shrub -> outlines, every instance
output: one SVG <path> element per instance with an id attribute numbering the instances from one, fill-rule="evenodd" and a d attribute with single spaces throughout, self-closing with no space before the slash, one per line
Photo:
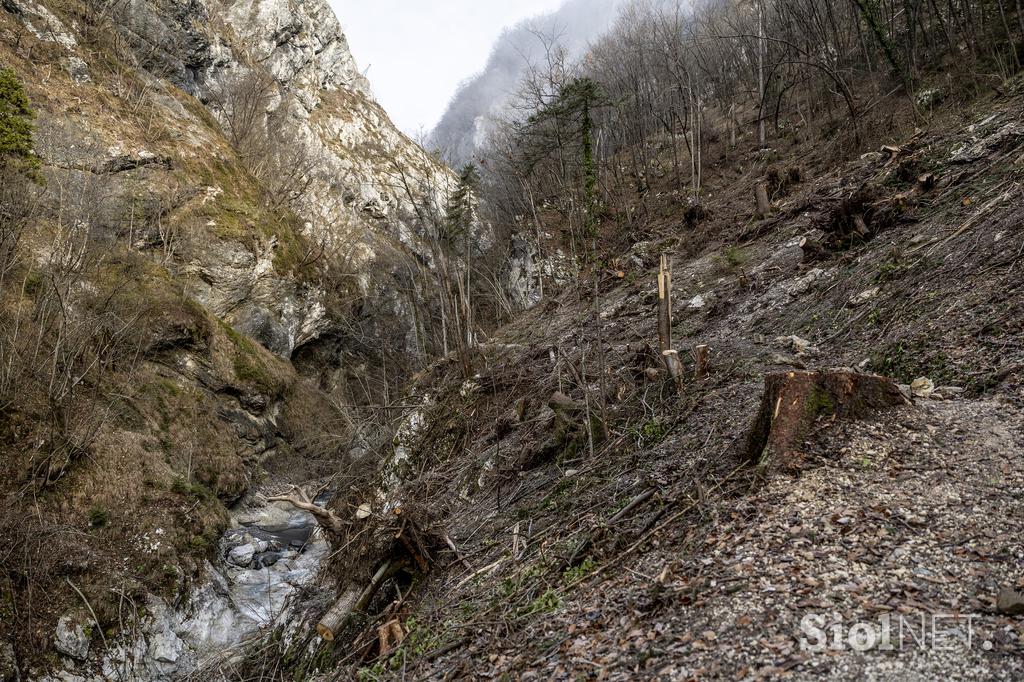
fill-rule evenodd
<path id="1" fill-rule="evenodd" d="M 99 528 L 105 526 L 109 520 L 109 512 L 104 508 L 99 506 L 95 506 L 90 509 L 88 517 L 90 527 Z"/>
<path id="2" fill-rule="evenodd" d="M 34 113 L 20 81 L 11 69 L 0 69 L 0 166 L 19 165 L 35 170 L 40 163 L 33 150 Z"/>

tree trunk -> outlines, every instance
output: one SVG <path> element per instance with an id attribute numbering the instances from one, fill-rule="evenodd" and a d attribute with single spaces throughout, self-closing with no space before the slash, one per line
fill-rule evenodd
<path id="1" fill-rule="evenodd" d="M 332 642 L 352 615 L 365 609 L 386 578 L 394 573 L 400 567 L 389 561 L 385 561 L 378 569 L 367 586 L 361 588 L 355 585 L 349 586 L 335 604 L 324 615 L 316 627 L 318 633 L 324 641 Z"/>
<path id="2" fill-rule="evenodd" d="M 319 636 L 326 641 L 332 642 L 345 623 L 349 616 L 354 613 L 362 591 L 359 587 L 349 586 L 341 597 L 324 615 L 316 627 Z"/>
<path id="3" fill-rule="evenodd" d="M 874 375 L 860 374 L 845 370 L 815 372 L 799 371 L 768 374 L 765 379 L 765 391 L 759 413 L 748 436 L 747 455 L 751 463 L 777 461 L 786 469 L 799 469 L 802 457 L 799 451 L 819 416 L 831 415 L 846 419 L 860 419 L 875 410 L 911 404 L 891 379 Z"/>

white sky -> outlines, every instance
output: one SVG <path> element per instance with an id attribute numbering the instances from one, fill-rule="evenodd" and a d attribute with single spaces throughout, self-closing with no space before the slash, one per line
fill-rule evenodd
<path id="1" fill-rule="evenodd" d="M 557 9 L 563 0 L 330 0 L 345 33 L 359 67 L 366 71 L 377 99 L 400 128 L 411 135 L 433 127 L 440 118 L 459 83 L 481 70 L 485 64 L 491 48 L 502 29 L 523 19 Z"/>

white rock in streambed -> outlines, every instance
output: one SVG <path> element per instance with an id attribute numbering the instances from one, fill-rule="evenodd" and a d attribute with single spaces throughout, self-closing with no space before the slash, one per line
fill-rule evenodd
<path id="1" fill-rule="evenodd" d="M 254 556 L 257 552 L 257 548 L 253 543 L 249 543 L 232 548 L 229 552 L 227 559 L 232 564 L 239 567 L 250 567 Z"/>

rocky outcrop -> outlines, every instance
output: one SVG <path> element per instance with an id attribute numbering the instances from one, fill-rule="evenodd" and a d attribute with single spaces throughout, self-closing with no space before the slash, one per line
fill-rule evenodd
<path id="1" fill-rule="evenodd" d="M 450 171 L 396 129 L 382 108 L 373 100 L 368 81 L 360 74 L 339 23 L 326 1 L 243 0 L 221 3 L 209 8 L 213 23 L 228 27 L 218 38 L 227 50 L 210 49 L 210 66 L 202 74 L 196 89 L 200 99 L 209 100 L 247 69 L 265 69 L 279 85 L 278 96 L 267 113 L 283 112 L 293 137 L 309 146 L 309 154 L 315 161 L 310 168 L 310 186 L 298 205 L 311 233 L 336 242 L 361 242 L 365 249 L 352 252 L 358 258 L 373 258 L 380 237 L 396 241 L 421 256 L 429 256 L 421 241 L 426 235 L 421 213 L 442 212 L 455 179 Z"/>
<path id="2" fill-rule="evenodd" d="M 229 506 L 238 503 L 269 468 L 291 466 L 304 474 L 333 456 L 347 457 L 343 438 L 330 434 L 338 451 L 306 458 L 303 449 L 321 441 L 295 430 L 350 427 L 334 401 L 338 375 L 365 377 L 380 359 L 380 338 L 397 354 L 426 355 L 432 351 L 420 318 L 437 303 L 427 283 L 435 275 L 437 231 L 458 178 L 397 129 L 376 101 L 326 0 L 128 0 L 111 3 L 4 0 L 0 8 L 0 62 L 14 69 L 35 109 L 35 146 L 45 183 L 32 238 L 24 240 L 26 262 L 44 267 L 62 230 L 82 235 L 83 252 L 97 253 L 96 266 L 81 277 L 82 290 L 112 290 L 125 299 L 125 319 L 145 310 L 145 345 L 122 369 L 131 390 L 118 395 L 87 456 L 71 466 L 58 494 L 32 513 L 80 528 L 97 553 L 75 578 L 104 623 L 102 629 L 76 614 L 83 601 L 58 577 L 39 657 L 19 634 L 0 626 L 0 636 L 11 638 L 36 679 L 42 679 L 55 649 L 68 675 L 131 670 L 136 679 L 167 679 L 197 666 L 204 652 L 267 625 L 287 609 L 289 595 L 312 582 L 325 545 L 318 540 L 304 552 L 256 536 L 214 556 Z M 136 622 L 139 637 L 109 636 L 106 628 L 119 626 L 101 606 L 117 595 L 100 578 L 133 586 L 132 598 L 149 616 Z M 247 157 L 231 109 L 249 86 L 258 88 L 251 112 L 258 128 L 273 129 L 259 155 Z M 479 227 L 474 247 L 485 252 L 494 240 Z M 256 606 L 269 604 L 274 618 L 251 618 Z M 270 573 L 279 589 L 260 592 Z M 136 575 L 157 576 L 143 586 Z"/>
<path id="3" fill-rule="evenodd" d="M 135 0 L 112 6 L 104 39 L 116 42 L 119 78 L 115 93 L 162 124 L 167 133 L 148 143 L 110 110 L 98 118 L 55 107 L 40 110 L 40 149 L 45 162 L 99 186 L 119 205 L 110 211 L 122 218 L 116 228 L 124 232 L 125 204 L 138 202 L 140 195 L 162 196 L 164 217 L 173 219 L 191 211 L 207 214 L 205 223 L 192 225 L 180 242 L 192 242 L 187 261 L 179 264 L 183 276 L 193 277 L 199 301 L 285 358 L 332 326 L 323 305 L 324 289 L 295 283 L 291 272 L 275 272 L 272 263 L 290 238 L 278 230 L 226 229 L 216 207 L 236 209 L 232 185 L 241 180 L 230 167 L 238 163 L 230 146 L 233 125 L 223 100 L 239 97 L 238 89 L 269 78 L 256 106 L 258 117 L 273 122 L 276 132 L 266 156 L 280 156 L 281 171 L 270 175 L 295 174 L 287 188 L 270 188 L 285 195 L 279 205 L 299 214 L 294 229 L 320 250 L 307 258 L 319 267 L 331 259 L 346 271 L 358 295 L 374 300 L 394 287 L 394 277 L 413 268 L 434 266 L 436 229 L 456 180 L 450 170 L 401 133 L 374 100 L 367 80 L 360 72 L 341 27 L 326 0 L 246 0 L 223 2 L 212 0 Z M 110 98 L 109 73 L 94 79 L 84 41 L 98 41 L 97 35 L 80 36 L 76 17 L 62 19 L 58 11 L 31 0 L 10 0 L 24 26 L 61 51 L 67 82 L 60 87 L 74 98 Z M 477 236 L 481 252 L 493 245 L 482 227 Z M 161 235 L 145 235 L 149 246 L 160 246 Z M 414 327 L 412 320 L 404 318 L 402 336 Z M 196 97 L 206 110 L 199 109 L 183 93 Z"/>

